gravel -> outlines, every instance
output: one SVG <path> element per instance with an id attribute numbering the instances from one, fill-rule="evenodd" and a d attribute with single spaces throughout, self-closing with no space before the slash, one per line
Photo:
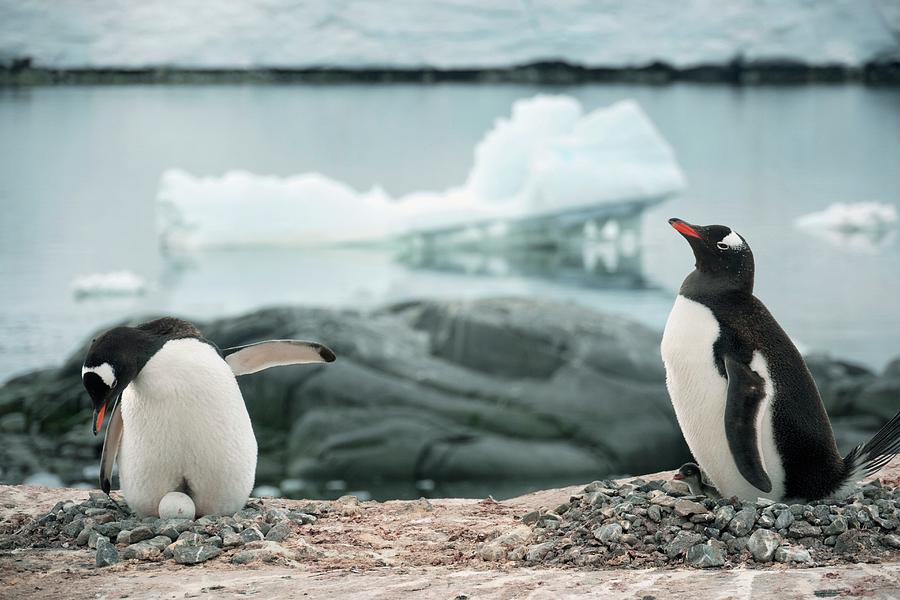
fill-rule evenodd
<path id="1" fill-rule="evenodd" d="M 623 483 L 607 480 L 593 482 L 554 510 L 537 510 L 525 516 L 516 528 L 530 527 L 530 537 L 500 535 L 484 542 L 479 555 L 486 560 L 510 560 L 530 565 L 585 567 L 626 567 L 641 568 L 686 565 L 701 568 L 764 565 L 773 561 L 802 566 L 821 566 L 851 562 L 876 562 L 900 557 L 900 488 L 884 486 L 877 480 L 856 489 L 847 498 L 838 501 L 788 504 L 761 499 L 757 504 L 733 498 L 715 499 L 690 495 L 677 482 L 636 479 Z"/>
<path id="2" fill-rule="evenodd" d="M 303 557 L 316 557 L 316 551 L 293 533 L 300 527 L 315 524 L 323 509 L 317 504 L 305 505 L 302 511 L 289 511 L 276 507 L 267 507 L 261 500 L 254 500 L 234 515 L 201 517 L 195 520 L 177 518 L 163 519 L 152 517 L 138 518 L 123 503 L 115 504 L 104 494 L 91 492 L 89 500 L 81 503 L 58 503 L 47 513 L 24 523 L 17 532 L 0 535 L 0 549 L 30 548 L 95 548 L 95 563 L 98 568 L 113 565 L 123 560 L 156 561 L 171 559 L 180 564 L 191 565 L 205 562 L 225 553 L 231 555 L 240 550 L 249 550 L 239 562 L 249 562 L 256 559 L 271 560 L 298 556 L 297 549 L 280 551 L 283 542 L 304 547 Z"/>

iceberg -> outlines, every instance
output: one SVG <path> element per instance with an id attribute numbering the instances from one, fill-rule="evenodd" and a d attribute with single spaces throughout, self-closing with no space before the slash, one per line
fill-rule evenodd
<path id="1" fill-rule="evenodd" d="M 71 287 L 73 295 L 77 298 L 104 296 L 130 296 L 143 294 L 146 290 L 146 284 L 142 278 L 129 271 L 118 271 L 114 272 L 90 274 L 78 277 L 73 281 Z"/>
<path id="2" fill-rule="evenodd" d="M 609 203 L 665 197 L 682 189 L 686 183 L 673 151 L 636 102 L 628 100 L 586 113 L 572 97 L 540 95 L 514 102 L 510 117 L 499 118 L 474 149 L 474 163 L 464 183 L 448 190 L 415 192 L 393 199 L 377 186 L 363 192 L 316 172 L 280 177 L 233 170 L 218 177 L 197 176 L 176 168 L 163 173 L 158 194 L 158 222 L 161 245 L 170 250 L 241 247 L 316 246 L 385 240 L 417 230 L 457 227 L 494 220 L 493 232 L 502 236 L 504 220 L 552 214 Z"/>
<path id="3" fill-rule="evenodd" d="M 835 245 L 858 251 L 873 252 L 893 242 L 898 221 L 897 209 L 894 205 L 871 202 L 835 203 L 824 210 L 799 217 L 794 220 L 795 227 Z"/>

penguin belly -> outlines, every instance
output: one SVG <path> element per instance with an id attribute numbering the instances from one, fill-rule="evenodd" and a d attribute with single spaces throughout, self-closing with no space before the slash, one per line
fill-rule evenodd
<path id="1" fill-rule="evenodd" d="M 123 431 L 118 461 L 122 491 L 128 504 L 139 515 L 157 515 L 159 502 L 167 492 L 182 491 L 192 497 L 198 515 L 233 514 L 243 507 L 253 487 L 257 457 L 257 446 L 250 419 L 232 370 L 211 346 L 193 338 L 169 340 L 146 364 L 139 375 L 125 391 L 121 403 Z"/>
<path id="2" fill-rule="evenodd" d="M 720 326 L 712 311 L 703 304 L 679 295 L 668 318 L 661 345 L 661 352 L 666 371 L 666 383 L 681 430 L 694 457 L 723 497 L 737 496 L 744 499 L 754 500 L 759 497 L 781 499 L 784 489 L 784 470 L 775 446 L 771 408 L 774 395 L 774 390 L 765 360 L 757 351 L 750 365 L 764 380 L 767 393 L 763 405 L 756 416 L 757 443 L 764 467 L 772 483 L 772 490 L 766 493 L 753 486 L 740 474 L 727 441 L 725 417 L 728 381 L 719 371 L 715 363 L 714 345 L 720 336 Z"/>

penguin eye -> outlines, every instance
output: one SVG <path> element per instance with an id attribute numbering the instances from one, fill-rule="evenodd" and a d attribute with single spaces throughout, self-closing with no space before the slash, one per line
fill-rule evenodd
<path id="1" fill-rule="evenodd" d="M 729 245 L 721 241 L 716 243 L 717 247 L 721 250 L 725 250 L 729 249 Z"/>

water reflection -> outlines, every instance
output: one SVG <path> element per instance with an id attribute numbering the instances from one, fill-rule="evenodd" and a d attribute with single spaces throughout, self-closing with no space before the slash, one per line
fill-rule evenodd
<path id="1" fill-rule="evenodd" d="M 569 285 L 599 289 L 645 289 L 651 287 L 644 278 L 641 248 L 641 214 L 644 209 L 663 200 L 657 198 L 629 203 L 601 204 L 572 211 L 511 221 L 495 221 L 437 230 L 423 230 L 402 237 L 398 260 L 413 269 L 496 277 L 519 276 L 540 278 Z"/>

